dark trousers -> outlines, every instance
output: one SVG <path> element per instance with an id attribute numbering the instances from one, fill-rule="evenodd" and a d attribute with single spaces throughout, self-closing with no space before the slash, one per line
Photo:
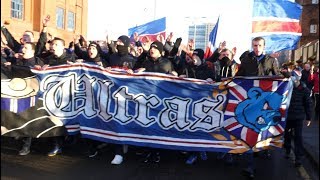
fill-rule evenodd
<path id="1" fill-rule="evenodd" d="M 314 100 L 313 98 L 314 107 L 313 112 L 314 110 L 314 119 L 312 120 L 316 121 L 319 121 L 319 109 L 318 111 L 319 107 L 319 94 L 314 94 Z"/>
<path id="2" fill-rule="evenodd" d="M 247 161 L 247 168 L 251 170 L 252 171 L 254 171 L 256 168 L 255 163 L 254 152 L 249 152 L 245 154 L 245 157 Z"/>
<path id="3" fill-rule="evenodd" d="M 284 137 L 284 146 L 286 150 L 287 153 L 290 153 L 291 149 L 291 144 L 292 138 L 294 141 L 294 150 L 295 158 L 300 160 L 303 154 L 302 132 L 303 124 L 303 120 L 287 120 Z"/>
<path id="4" fill-rule="evenodd" d="M 90 139 L 86 139 L 86 143 L 89 149 L 89 151 L 93 151 L 91 152 L 97 151 L 98 148 L 97 148 L 100 143 L 101 145 L 101 142 L 99 141 L 94 140 Z"/>
<path id="5" fill-rule="evenodd" d="M 64 140 L 65 136 L 56 136 L 54 137 L 53 138 L 53 142 L 55 147 L 62 147 Z"/>
<path id="6" fill-rule="evenodd" d="M 116 155 L 120 155 L 123 156 L 124 154 L 123 149 L 123 145 L 121 144 L 114 144 L 114 152 Z"/>

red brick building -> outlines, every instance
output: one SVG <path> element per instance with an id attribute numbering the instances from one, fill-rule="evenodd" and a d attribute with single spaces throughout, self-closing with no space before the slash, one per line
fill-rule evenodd
<path id="1" fill-rule="evenodd" d="M 296 0 L 296 2 L 303 6 L 303 9 L 301 18 L 300 23 L 301 21 L 302 32 L 302 36 L 300 40 L 300 46 L 304 45 L 312 41 L 320 39 L 319 38 L 319 1 L 317 0 Z"/>
<path id="2" fill-rule="evenodd" d="M 6 25 L 7 29 L 12 33 L 16 40 L 19 40 L 25 30 L 29 30 L 33 31 L 35 35 L 35 39 L 37 39 L 42 28 L 42 20 L 47 16 L 45 15 L 50 15 L 51 19 L 48 25 L 48 32 L 54 36 L 62 38 L 66 41 L 66 45 L 73 40 L 74 34 L 77 33 L 82 34 L 85 38 L 87 34 L 87 18 L 88 0 L 1 0 L 1 22 L 7 21 L 11 24 Z"/>

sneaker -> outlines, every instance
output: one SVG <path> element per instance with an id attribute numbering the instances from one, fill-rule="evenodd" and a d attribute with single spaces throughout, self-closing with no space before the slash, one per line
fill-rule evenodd
<path id="1" fill-rule="evenodd" d="M 197 160 L 197 155 L 195 154 L 193 154 L 189 156 L 185 163 L 191 165 Z"/>
<path id="2" fill-rule="evenodd" d="M 98 155 L 98 151 L 96 150 L 92 151 L 92 149 L 89 153 L 88 157 L 91 158 L 92 158 Z"/>
<path id="3" fill-rule="evenodd" d="M 123 156 L 119 155 L 115 155 L 114 159 L 111 161 L 111 164 L 116 165 L 120 165 L 123 161 Z"/>
<path id="4" fill-rule="evenodd" d="M 152 158 L 152 161 L 155 163 L 159 163 L 160 161 L 160 153 L 158 152 L 154 154 Z"/>
<path id="5" fill-rule="evenodd" d="M 19 152 L 19 155 L 24 156 L 24 155 L 28 155 L 30 152 L 30 147 L 28 147 L 24 146 Z"/>
<path id="6" fill-rule="evenodd" d="M 61 154 L 62 152 L 62 151 L 61 147 L 57 146 L 53 149 L 53 150 L 48 153 L 48 156 L 52 157 L 53 156 L 58 155 L 56 154 Z"/>
<path id="7" fill-rule="evenodd" d="M 200 156 L 202 160 L 207 160 L 208 159 L 207 155 L 205 151 L 201 151 L 203 152 L 200 152 Z"/>

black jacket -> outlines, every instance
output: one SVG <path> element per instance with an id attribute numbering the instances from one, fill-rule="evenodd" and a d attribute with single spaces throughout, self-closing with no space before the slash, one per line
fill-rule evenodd
<path id="1" fill-rule="evenodd" d="M 274 58 L 268 55 L 264 55 L 264 56 L 259 62 L 258 60 L 256 56 L 255 56 L 253 52 L 252 52 L 247 55 L 245 55 L 241 61 L 241 64 L 236 76 L 264 76 L 277 75 L 281 75 L 278 62 L 277 59 Z"/>
<path id="2" fill-rule="evenodd" d="M 33 57 L 29 59 L 18 59 L 15 61 L 15 65 L 22 66 L 26 66 L 33 67 L 35 65 L 43 65 L 42 59 L 41 61 L 40 58 L 36 57 Z"/>
<path id="3" fill-rule="evenodd" d="M 305 84 L 301 83 L 298 87 L 294 87 L 292 93 L 292 95 L 288 112 L 287 120 L 289 121 L 294 120 L 311 120 L 311 107 L 312 105 L 310 96 L 310 92 L 306 86 Z"/>
<path id="4" fill-rule="evenodd" d="M 71 55 L 66 53 L 65 51 L 60 57 L 57 57 L 53 54 L 43 60 L 43 63 L 48 65 L 53 66 L 67 64 L 67 61 L 73 62 L 75 61 L 74 56 Z"/>
<path id="5" fill-rule="evenodd" d="M 112 67 L 125 67 L 131 69 L 133 69 L 135 65 L 136 61 L 136 58 L 131 55 L 132 54 L 121 55 L 118 53 L 114 53 L 110 55 L 110 56 L 107 60 L 107 66 Z"/>
<path id="6" fill-rule="evenodd" d="M 192 65 L 188 65 L 183 74 L 186 74 L 188 78 L 193 78 L 205 80 L 209 78 L 211 78 L 213 81 L 215 78 L 215 76 L 214 71 L 210 70 L 207 65 L 207 64 L 203 62 L 202 64 L 198 66 Z"/>
<path id="7" fill-rule="evenodd" d="M 96 57 L 94 58 L 90 58 L 87 51 L 82 50 L 79 45 L 79 43 L 78 43 L 74 45 L 76 46 L 75 47 L 74 52 L 77 57 L 77 58 L 82 59 L 88 62 L 102 62 L 102 57 L 101 59 L 100 54 L 103 51 L 99 48 L 97 48 L 98 52 Z"/>
<path id="8" fill-rule="evenodd" d="M 156 60 L 154 60 L 149 57 L 147 57 L 147 59 L 142 63 L 142 67 L 146 69 L 144 70 L 147 72 L 158 72 L 160 73 L 171 74 L 173 70 L 174 72 L 173 66 L 171 61 L 163 57 L 160 57 Z"/>
<path id="9" fill-rule="evenodd" d="M 34 75 L 35 74 L 31 72 L 31 68 L 35 66 L 36 65 L 43 65 L 43 63 L 40 59 L 40 58 L 37 57 L 33 57 L 29 59 L 16 59 L 16 61 L 9 66 L 11 72 L 12 77 L 10 78 L 24 78 L 29 77 Z"/>

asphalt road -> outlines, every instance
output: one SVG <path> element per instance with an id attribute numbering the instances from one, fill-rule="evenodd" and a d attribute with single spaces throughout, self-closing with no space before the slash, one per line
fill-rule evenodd
<path id="1" fill-rule="evenodd" d="M 232 165 L 228 165 L 222 160 L 216 158 L 217 154 L 212 152 L 208 153 L 208 160 L 205 161 L 199 160 L 193 165 L 185 165 L 186 155 L 178 151 L 166 150 L 161 150 L 161 159 L 160 163 L 143 163 L 140 156 L 135 153 L 140 149 L 129 147 L 129 151 L 125 156 L 125 161 L 120 165 L 111 165 L 110 163 L 113 157 L 112 145 L 105 146 L 99 155 L 93 158 L 88 158 L 87 155 L 88 148 L 83 138 L 75 144 L 71 144 L 64 146 L 62 154 L 52 157 L 47 157 L 46 154 L 50 147 L 45 139 L 39 139 L 34 142 L 32 148 L 32 152 L 26 156 L 21 156 L 17 155 L 21 144 L 17 141 L 11 138 L 1 137 L 1 179 L 5 180 L 10 179 L 30 179 L 34 180 L 43 179 L 47 180 L 54 179 L 67 180 L 71 179 L 118 180 L 204 180 L 212 179 L 231 180 L 238 180 L 247 179 L 245 176 L 241 175 L 241 171 L 245 166 L 244 156 L 239 155 L 235 157 L 235 163 Z M 279 149 L 271 150 L 272 155 L 270 160 L 261 155 L 256 158 L 257 171 L 255 179 L 262 180 L 290 180 L 313 179 L 319 179 L 318 172 L 305 157 L 302 168 L 295 168 L 293 160 L 284 158 L 283 150 Z"/>

